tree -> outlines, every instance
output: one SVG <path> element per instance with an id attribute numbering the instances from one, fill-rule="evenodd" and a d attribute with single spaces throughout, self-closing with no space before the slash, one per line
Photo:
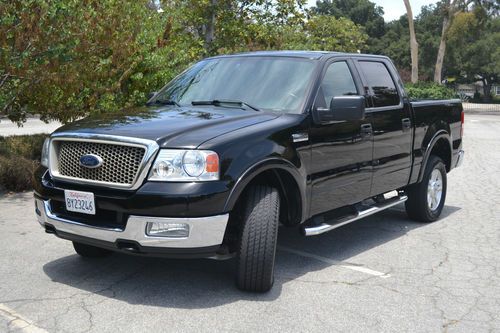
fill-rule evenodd
<path id="1" fill-rule="evenodd" d="M 112 110 L 119 106 L 127 105 L 134 92 L 130 90 L 131 78 L 144 58 L 156 50 L 156 33 L 161 25 L 157 15 L 147 7 L 147 1 L 101 1 L 93 0 L 85 1 L 14 0 L 0 3 L 0 70 L 0 111 L 14 121 L 22 121 L 28 112 L 37 112 L 45 119 L 57 119 L 66 122 L 92 112 L 99 112 Z"/>
<path id="2" fill-rule="evenodd" d="M 500 17 L 489 17 L 484 9 L 480 7 L 476 7 L 473 12 L 462 12 L 456 15 L 452 24 L 449 29 L 448 34 L 449 53 L 447 57 L 447 61 L 452 63 L 457 75 L 466 78 L 470 83 L 479 80 L 483 83 L 483 93 L 486 101 L 491 100 L 491 86 L 498 81 L 500 74 Z"/>
<path id="3" fill-rule="evenodd" d="M 284 48 L 291 49 L 323 50 L 326 51 L 351 52 L 357 52 L 366 46 L 366 42 L 368 38 L 362 27 L 355 24 L 347 18 L 342 18 L 336 19 L 335 17 L 327 15 L 317 15 L 311 17 L 305 24 L 303 28 L 299 26 L 294 30 L 287 29 L 284 41 Z"/>
<path id="4" fill-rule="evenodd" d="M 318 15 L 329 15 L 338 18 L 344 17 L 349 19 L 356 24 L 362 26 L 370 38 L 368 39 L 366 47 L 364 51 L 375 53 L 377 40 L 383 36 L 385 32 L 385 24 L 383 16 L 384 13 L 382 7 L 376 5 L 372 2 L 368 0 L 318 0 L 315 7 L 311 9 L 312 13 Z"/>
<path id="5" fill-rule="evenodd" d="M 459 9 L 458 4 L 460 0 L 443 0 L 445 13 L 443 19 L 441 36 L 436 61 L 434 76 L 434 80 L 437 84 L 442 82 L 442 77 L 443 65 L 446 49 L 446 35 L 449 28 L 451 24 L 452 19 L 454 15 Z"/>
<path id="6" fill-rule="evenodd" d="M 410 39 L 411 61 L 412 66 L 411 77 L 411 82 L 415 84 L 418 80 L 418 64 L 419 60 L 418 55 L 418 43 L 416 37 L 412 11 L 410 1 L 408 0 L 404 0 L 405 5 L 407 13 L 409 30 L 410 34 Z"/>
<path id="7" fill-rule="evenodd" d="M 416 33 L 419 45 L 419 79 L 424 81 L 433 80 L 435 66 L 440 40 L 440 36 L 442 28 L 443 10 L 441 3 L 438 3 L 422 7 L 420 13 L 415 20 L 415 25 Z"/>
<path id="8" fill-rule="evenodd" d="M 481 8 L 491 16 L 498 16 L 498 13 L 500 6 L 499 0 L 443 0 L 441 4 L 444 13 L 443 18 L 442 28 L 440 42 L 436 62 L 434 76 L 434 81 L 437 83 L 441 83 L 442 79 L 443 65 L 445 58 L 447 33 L 452 23 L 455 16 L 460 12 L 467 11 L 472 4 L 476 7 Z"/>
<path id="9" fill-rule="evenodd" d="M 143 104 L 149 92 L 157 90 L 188 65 L 206 56 L 231 52 L 292 47 L 295 41 L 308 42 L 306 36 L 319 36 L 321 32 L 316 30 L 314 25 L 322 22 L 313 19 L 307 24 L 305 18 L 304 0 L 161 0 L 162 13 L 158 12 L 160 2 L 148 0 L 103 1 L 95 0 L 12 0 L 0 2 L 0 112 L 14 121 L 22 122 L 29 113 L 39 113 L 43 120 L 55 119 L 66 122 L 94 113 L 117 112 L 123 108 Z M 327 39 L 307 44 L 312 48 L 334 48 L 338 50 L 355 51 L 364 45 L 365 38 L 361 28 L 348 21 L 333 21 L 334 27 L 324 27 L 337 34 L 336 39 Z M 340 27 L 345 22 L 347 29 L 352 29 L 352 36 Z"/>

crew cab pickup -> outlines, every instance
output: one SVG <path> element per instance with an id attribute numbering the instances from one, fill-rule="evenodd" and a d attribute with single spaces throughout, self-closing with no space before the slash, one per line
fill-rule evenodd
<path id="1" fill-rule="evenodd" d="M 462 163 L 463 108 L 459 100 L 410 101 L 394 65 L 387 57 L 329 52 L 277 51 L 218 56 L 200 61 L 182 73 L 151 97 L 146 106 L 79 120 L 56 130 L 44 144 L 41 166 L 35 172 L 35 198 L 37 219 L 47 232 L 72 242 L 77 253 L 85 257 L 100 257 L 118 251 L 134 254 L 176 257 L 237 258 L 236 279 L 238 288 L 250 291 L 268 291 L 273 285 L 278 226 L 295 227 L 306 236 L 317 235 L 404 202 L 409 218 L 423 222 L 438 220 L 445 203 L 448 172 Z"/>

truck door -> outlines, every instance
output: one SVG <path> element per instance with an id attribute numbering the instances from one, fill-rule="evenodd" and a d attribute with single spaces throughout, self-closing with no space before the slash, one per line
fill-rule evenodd
<path id="1" fill-rule="evenodd" d="M 310 212 L 312 216 L 336 208 L 356 203 L 368 197 L 369 198 L 372 174 L 371 169 L 373 144 L 371 134 L 371 128 L 369 116 L 362 120 L 342 121 L 333 121 L 325 123 L 311 125 L 309 136 L 312 154 L 311 177 L 312 190 Z M 313 107 L 317 109 L 329 107 L 331 99 L 336 96 L 363 95 L 363 88 L 358 75 L 351 60 L 338 58 L 326 64 L 322 75 L 321 84 L 318 89 Z"/>
<path id="2" fill-rule="evenodd" d="M 364 60 L 358 58 L 357 65 L 364 85 L 370 96 L 372 107 L 367 109 L 365 113 L 370 114 L 373 130 L 374 149 L 373 154 L 373 179 L 371 189 L 371 197 L 376 195 L 399 188 L 408 184 L 411 170 L 411 150 L 413 133 L 409 105 L 403 102 L 402 93 L 402 85 L 393 65 L 385 59 Z"/>

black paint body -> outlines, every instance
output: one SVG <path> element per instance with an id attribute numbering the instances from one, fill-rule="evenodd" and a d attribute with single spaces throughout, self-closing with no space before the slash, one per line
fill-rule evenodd
<path id="1" fill-rule="evenodd" d="M 120 115 L 108 115 L 87 118 L 62 127 L 55 132 L 106 134 L 155 140 L 161 148 L 195 148 L 213 150 L 219 154 L 221 168 L 219 181 L 183 183 L 144 182 L 140 188 L 134 191 L 112 189 L 62 182 L 51 179 L 46 169 L 41 166 L 36 172 L 35 196 L 64 202 L 64 188 L 94 192 L 97 210 L 118 212 L 122 215 L 140 215 L 174 217 L 215 215 L 230 212 L 245 188 L 250 182 L 264 172 L 274 170 L 285 179 L 284 189 L 294 188 L 296 193 L 283 193 L 299 213 L 289 224 L 302 223 L 314 216 L 391 190 L 400 189 L 419 181 L 429 152 L 439 140 L 444 140 L 449 146 L 445 157 L 448 171 L 455 166 L 462 143 L 461 132 L 461 101 L 433 101 L 409 102 L 401 81 L 391 61 L 385 57 L 323 52 L 259 52 L 240 56 L 251 57 L 257 55 L 284 57 L 308 57 L 316 63 L 315 76 L 308 87 L 308 95 L 301 114 L 282 114 L 213 106 L 179 107 L 175 106 L 149 107 L 125 111 Z M 318 123 L 314 105 L 317 91 L 327 65 L 336 61 L 347 61 L 358 89 L 366 99 L 366 112 L 363 120 Z M 358 60 L 382 61 L 389 69 L 399 92 L 400 105 L 389 109 L 373 108 L 372 93 L 366 87 L 362 73 L 357 64 Z M 306 134 L 309 139 L 302 142 L 294 142 L 292 134 Z"/>

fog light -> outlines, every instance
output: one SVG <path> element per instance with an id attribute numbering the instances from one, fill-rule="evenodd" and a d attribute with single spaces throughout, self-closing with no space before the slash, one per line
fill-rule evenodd
<path id="1" fill-rule="evenodd" d="M 146 229 L 146 234 L 149 236 L 161 237 L 180 238 L 187 238 L 189 235 L 189 224 L 183 223 L 154 222 L 147 222 Z"/>

